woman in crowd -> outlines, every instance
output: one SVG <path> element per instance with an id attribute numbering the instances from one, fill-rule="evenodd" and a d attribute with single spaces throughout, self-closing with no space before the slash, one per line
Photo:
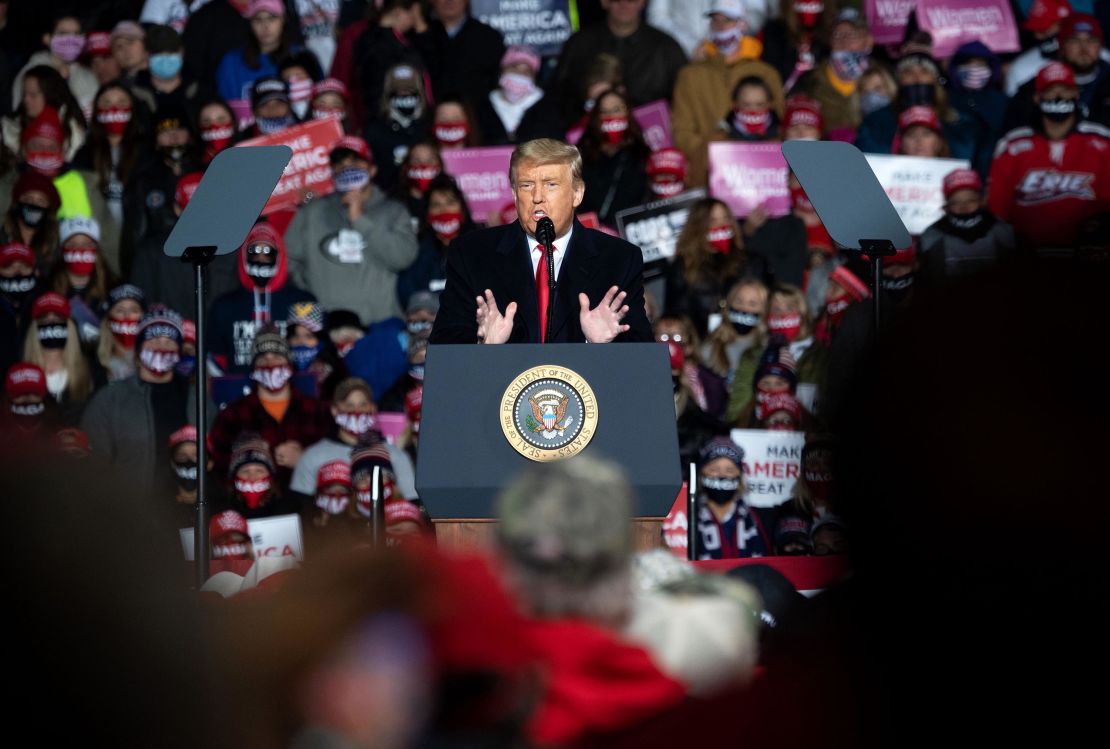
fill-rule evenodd
<path id="1" fill-rule="evenodd" d="M 733 89 L 732 98 L 732 109 L 721 122 L 721 129 L 729 140 L 749 142 L 774 141 L 779 140 L 779 122 L 773 107 L 773 96 L 770 86 L 762 77 L 753 75 L 742 78 Z"/>
<path id="2" fill-rule="evenodd" d="M 111 289 L 108 294 L 107 307 L 101 325 L 96 361 L 100 370 L 97 375 L 97 380 L 117 381 L 131 376 L 135 371 L 135 358 L 134 349 L 136 337 L 145 306 L 143 291 L 131 284 L 122 284 Z"/>
<path id="3" fill-rule="evenodd" d="M 304 301 L 290 305 L 286 328 L 286 336 L 290 349 L 290 358 L 296 372 L 310 372 L 316 381 L 319 397 L 326 400 L 330 398 L 337 384 L 347 376 L 347 370 L 332 341 L 324 332 L 326 319 L 324 309 L 315 302 Z"/>
<path id="4" fill-rule="evenodd" d="M 46 377 L 47 390 L 61 409 L 63 421 L 70 424 L 75 423 L 81 408 L 94 389 L 88 363 L 82 351 L 80 337 L 70 314 L 70 305 L 61 294 L 49 292 L 36 299 L 31 311 L 32 320 L 24 344 L 23 359 L 42 367 Z"/>
<path id="5" fill-rule="evenodd" d="M 692 557 L 698 560 L 743 558 L 768 556 L 772 554 L 773 510 L 751 507 L 743 500 L 746 490 L 744 478 L 744 450 L 726 437 L 716 437 L 708 442 L 700 451 L 695 544 Z"/>
<path id="6" fill-rule="evenodd" d="M 26 70 L 22 82 L 22 91 L 18 107 L 11 116 L 2 119 L 3 144 L 16 153 L 21 143 L 20 137 L 24 127 L 40 115 L 45 106 L 53 107 L 59 114 L 65 135 L 64 156 L 66 160 L 71 160 L 83 144 L 86 134 L 86 122 L 79 105 L 60 73 L 52 67 L 45 65 L 37 65 Z"/>
<path id="7" fill-rule="evenodd" d="M 789 91 L 800 76 L 815 67 L 818 60 L 823 59 L 827 54 L 830 31 L 839 6 L 831 0 L 780 0 L 777 18 L 766 21 L 762 31 L 763 49 L 762 59 L 775 67 L 784 83 L 784 89 Z"/>
<path id="8" fill-rule="evenodd" d="M 49 32 L 42 37 L 47 49 L 37 51 L 31 55 L 23 69 L 16 76 L 11 88 L 13 109 L 18 106 L 22 90 L 22 78 L 31 70 L 39 66 L 46 66 L 55 69 L 65 81 L 79 107 L 84 108 L 90 105 L 97 89 L 97 80 L 91 71 L 78 61 L 85 46 L 85 39 L 81 19 L 68 7 L 54 14 Z"/>
<path id="9" fill-rule="evenodd" d="M 403 309 L 407 307 L 409 298 L 418 291 L 427 290 L 438 294 L 445 287 L 447 266 L 447 248 L 455 238 L 476 228 L 463 195 L 454 179 L 442 173 L 429 184 L 427 192 L 427 208 L 421 225 L 419 253 L 412 264 L 398 275 L 397 288 L 398 302 Z"/>
<path id="10" fill-rule="evenodd" d="M 423 70 L 404 63 L 393 67 L 387 72 L 376 118 L 370 122 L 365 131 L 366 142 L 370 147 L 377 170 L 375 181 L 387 192 L 391 192 L 405 175 L 402 165 L 410 150 L 428 137 L 429 123 Z"/>
<path id="11" fill-rule="evenodd" d="M 253 0 L 247 10 L 251 33 L 244 48 L 229 51 L 219 63 L 216 76 L 218 94 L 227 101 L 249 101 L 251 86 L 260 77 L 278 75 L 277 62 L 291 51 L 292 31 L 285 18 L 285 6 L 281 0 Z"/>
<path id="12" fill-rule="evenodd" d="M 202 161 L 206 166 L 219 153 L 231 145 L 237 138 L 238 130 L 234 113 L 224 99 L 214 98 L 203 102 L 197 110 L 195 129 L 199 136 L 202 148 Z"/>
<path id="13" fill-rule="evenodd" d="M 429 141 L 421 141 L 412 145 L 399 167 L 397 181 L 393 198 L 405 205 L 417 226 L 420 217 L 426 215 L 427 193 L 432 182 L 444 172 L 444 165 L 437 146 Z"/>
<path id="14" fill-rule="evenodd" d="M 583 160 L 583 177 L 586 188 L 584 198 L 578 209 L 579 213 L 596 212 L 601 223 L 608 226 L 615 226 L 615 214 L 623 209 L 639 205 L 647 188 L 646 162 L 651 152 L 644 140 L 639 124 L 633 116 L 628 99 L 619 91 L 610 88 L 599 95 L 586 120 L 585 130 L 578 144 Z"/>
<path id="15" fill-rule="evenodd" d="M 730 383 L 738 365 L 741 355 L 755 344 L 766 307 L 769 293 L 767 286 L 760 279 L 748 278 L 738 282 L 729 289 L 720 312 L 720 322 L 710 334 L 701 351 L 702 359 L 713 372 Z"/>
<path id="16" fill-rule="evenodd" d="M 724 379 L 702 363 L 699 353 L 700 349 L 700 341 L 697 332 L 689 318 L 682 316 L 664 315 L 655 320 L 653 328 L 657 342 L 676 344 L 681 348 L 684 379 L 698 407 L 713 419 L 720 419 L 727 403 L 727 392 Z"/>
<path id="17" fill-rule="evenodd" d="M 475 116 L 473 108 L 467 100 L 456 94 L 447 94 L 438 100 L 433 112 L 432 134 L 441 150 L 450 149 L 473 148 L 481 145 L 480 131 Z"/>
<path id="18" fill-rule="evenodd" d="M 536 82 L 541 62 L 539 55 L 528 46 L 510 46 L 501 59 L 501 74 L 498 88 L 491 92 L 488 98 L 475 103 L 476 115 L 481 131 L 482 142 L 487 145 L 500 145 L 520 143 L 537 138 L 551 138 L 560 139 L 566 135 L 558 105 L 552 96 L 546 95 Z"/>
<path id="19" fill-rule="evenodd" d="M 951 105 L 970 119 L 979 123 L 981 136 L 978 142 L 973 166 L 982 176 L 988 173 L 995 146 L 1003 132 L 1008 99 L 1004 92 L 1000 61 L 997 55 L 981 42 L 977 40 L 962 44 L 949 61 L 947 91 Z"/>
<path id="20" fill-rule="evenodd" d="M 326 78 L 312 85 L 310 114 L 312 119 L 333 119 L 339 121 L 345 132 L 351 132 L 348 126 L 349 120 L 348 114 L 350 99 L 348 89 L 343 82 L 335 78 Z"/>
<path id="21" fill-rule="evenodd" d="M 319 63 L 313 53 L 306 51 L 300 51 L 287 56 L 279 62 L 279 77 L 286 83 L 294 115 L 300 122 L 308 119 L 312 116 L 311 105 L 314 85 L 323 77 Z"/>
<path id="22" fill-rule="evenodd" d="M 58 227 L 57 212 L 60 205 L 60 197 L 51 179 L 33 170 L 26 170 L 16 181 L 12 190 L 11 203 L 4 216 L 2 238 L 6 242 L 18 242 L 30 249 L 35 255 L 38 269 L 48 269 L 55 264 L 58 254 Z"/>
<path id="23" fill-rule="evenodd" d="M 79 330 L 81 341 L 87 346 L 95 343 L 100 335 L 101 311 L 107 300 L 108 290 L 115 285 L 115 280 L 108 270 L 99 250 L 99 226 L 94 219 L 78 216 L 65 219 L 60 223 L 61 261 L 55 267 L 49 285 L 52 290 L 67 299 L 71 308 L 71 315 Z"/>
<path id="24" fill-rule="evenodd" d="M 745 250 L 737 222 L 726 204 L 717 199 L 705 198 L 694 204 L 690 209 L 686 223 L 677 241 L 676 257 L 667 272 L 666 297 L 664 308 L 667 315 L 689 315 L 699 333 L 707 331 L 708 315 L 719 310 L 719 300 L 730 286 L 744 276 L 763 277 L 765 265 L 761 256 L 750 254 Z"/>
<path id="25" fill-rule="evenodd" d="M 888 68 L 884 65 L 872 59 L 867 69 L 862 74 L 857 85 L 861 113 L 865 118 L 869 115 L 890 105 L 898 94 L 898 85 Z"/>
<path id="26" fill-rule="evenodd" d="M 924 106 L 914 106 L 903 110 L 899 116 L 899 128 L 896 140 L 895 152 L 904 155 L 929 158 L 947 158 L 950 154 L 949 147 L 936 114 L 931 108 Z"/>

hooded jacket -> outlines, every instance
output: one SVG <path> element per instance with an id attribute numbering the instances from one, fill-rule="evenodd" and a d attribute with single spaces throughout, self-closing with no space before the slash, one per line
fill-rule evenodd
<path id="1" fill-rule="evenodd" d="M 270 224 L 262 222 L 255 225 L 239 251 L 237 268 L 241 287 L 220 297 L 213 303 L 210 316 L 211 328 L 209 342 L 210 362 L 224 374 L 240 374 L 250 372 L 252 347 L 256 326 L 269 322 L 276 324 L 284 336 L 290 306 L 299 302 L 316 301 L 314 296 L 288 282 L 288 256 L 283 239 Z M 275 247 L 277 255 L 272 278 L 264 286 L 257 286 L 247 270 L 247 248 L 256 242 L 264 242 Z"/>

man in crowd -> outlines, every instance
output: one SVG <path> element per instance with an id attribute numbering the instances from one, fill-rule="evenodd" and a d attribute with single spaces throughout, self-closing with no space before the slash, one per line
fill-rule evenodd
<path id="1" fill-rule="evenodd" d="M 139 73 L 147 69 L 149 56 L 144 43 L 145 33 L 141 27 L 133 21 L 125 20 L 116 24 L 111 33 L 110 41 L 113 55 L 121 69 L 124 80 L 130 83 L 134 83 Z"/>
<path id="2" fill-rule="evenodd" d="M 581 203 L 585 190 L 579 149 L 554 140 L 540 139 L 521 144 L 511 156 L 509 173 L 519 220 L 506 225 L 473 232 L 456 240 L 449 250 L 447 278 L 430 343 L 583 342 L 650 341 L 652 337 L 643 302 L 642 252 L 636 246 L 582 226 L 574 217 L 574 209 Z M 549 265 L 536 237 L 537 227 L 544 218 L 552 223 L 554 241 L 553 261 L 557 292 L 554 298 L 549 297 Z"/>
<path id="3" fill-rule="evenodd" d="M 305 449 L 329 435 L 333 424 L 326 405 L 317 399 L 304 395 L 291 386 L 292 368 L 290 350 L 285 338 L 275 327 L 267 327 L 255 336 L 251 351 L 251 379 L 256 383 L 251 393 L 231 403 L 217 414 L 209 435 L 214 468 L 218 475 L 229 469 L 233 444 L 242 432 L 257 433 L 269 446 L 277 465 L 275 479 L 282 490 L 287 490 L 294 470 Z"/>
<path id="4" fill-rule="evenodd" d="M 386 197 L 372 182 L 376 171 L 367 143 L 357 136 L 343 136 L 331 151 L 330 161 L 337 192 L 309 202 L 298 210 L 286 233 L 291 275 L 295 282 L 312 292 L 327 309 L 353 309 L 365 325 L 399 315 L 401 311 L 395 295 L 397 275 L 417 257 L 418 245 L 408 213 L 400 203 Z"/>
<path id="5" fill-rule="evenodd" d="M 802 75 L 791 94 L 804 93 L 818 102 L 826 131 L 832 139 L 852 140 L 862 117 L 856 85 L 867 66 L 873 45 L 873 39 L 865 17 L 853 8 L 846 8 L 840 12 L 831 31 L 829 57 L 814 69 Z"/>
<path id="6" fill-rule="evenodd" d="M 417 37 L 420 42 L 428 42 L 422 46 L 421 51 L 430 74 L 434 93 L 437 99 L 451 93 L 460 94 L 475 102 L 486 95 L 496 87 L 505 46 L 501 33 L 470 15 L 469 0 L 431 0 L 434 18 L 428 22 L 428 34 Z"/>

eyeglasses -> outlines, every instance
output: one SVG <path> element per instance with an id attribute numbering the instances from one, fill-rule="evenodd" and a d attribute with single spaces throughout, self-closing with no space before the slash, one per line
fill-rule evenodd
<path id="1" fill-rule="evenodd" d="M 672 342 L 681 343 L 683 340 L 683 336 L 680 334 L 668 335 L 670 334 L 661 334 L 656 338 L 660 342 Z"/>

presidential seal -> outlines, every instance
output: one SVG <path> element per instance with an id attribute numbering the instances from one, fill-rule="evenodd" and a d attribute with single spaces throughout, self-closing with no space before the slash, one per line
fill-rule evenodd
<path id="1" fill-rule="evenodd" d="M 500 418 L 503 433 L 512 447 L 523 456 L 538 462 L 558 460 L 569 457 L 581 451 L 591 440 L 596 430 L 598 420 L 597 403 L 591 387 L 578 373 L 559 365 L 541 365 L 524 371 L 513 380 L 505 391 L 501 401 Z"/>

